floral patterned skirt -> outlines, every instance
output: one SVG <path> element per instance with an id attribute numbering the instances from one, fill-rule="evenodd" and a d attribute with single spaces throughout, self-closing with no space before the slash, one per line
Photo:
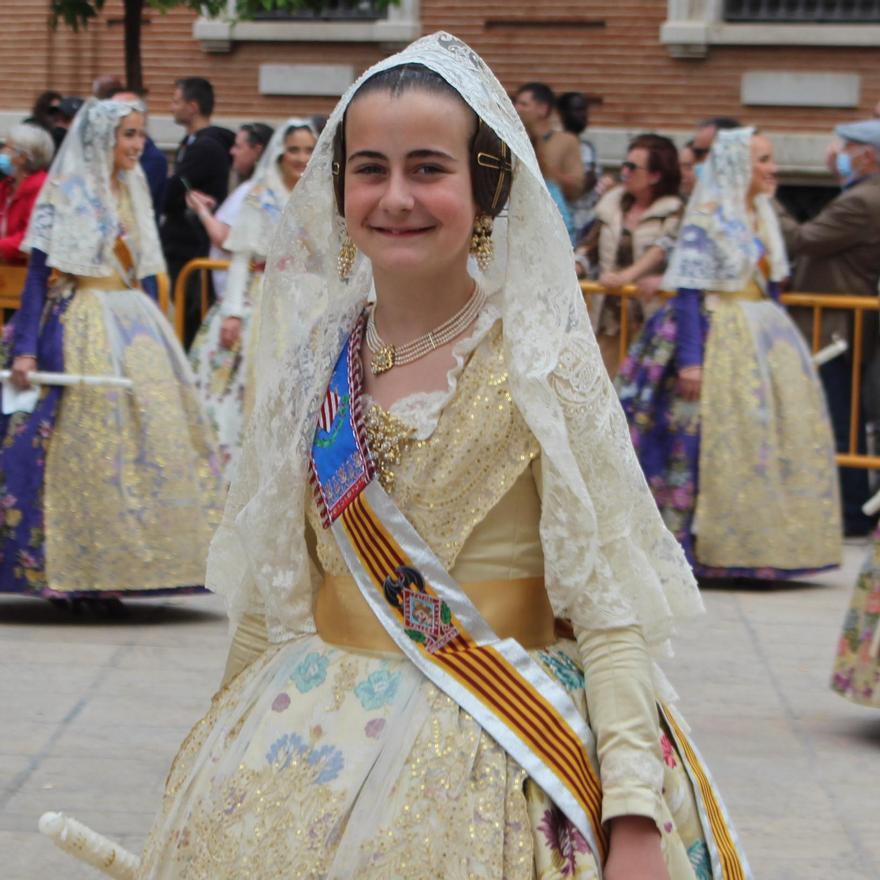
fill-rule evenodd
<path id="1" fill-rule="evenodd" d="M 215 696 L 212 707 L 183 743 L 169 774 L 162 809 L 147 843 L 138 878 L 156 880 L 277 880 L 281 878 L 358 878 L 362 880 L 469 878 L 597 878 L 597 862 L 587 843 L 550 799 L 469 715 L 425 678 L 402 656 L 355 652 L 327 644 L 314 634 L 271 647 Z M 711 880 L 709 852 L 690 782 L 673 742 L 664 730 L 660 743 L 666 767 L 664 783 L 665 817 L 661 842 L 672 880 Z M 574 643 L 565 641 L 531 654 L 568 692 L 586 716 L 583 676 Z"/>
<path id="2" fill-rule="evenodd" d="M 203 418 L 183 351 L 156 305 L 140 290 L 77 289 L 67 276 L 50 289 L 38 339 L 37 364 L 42 371 L 124 376 L 134 381 L 131 390 L 100 386 L 45 387 L 34 411 L 0 418 L 0 591 L 51 597 L 159 595 L 174 591 L 201 592 L 208 545 L 222 511 L 222 495 L 213 437 Z"/>
<path id="3" fill-rule="evenodd" d="M 252 279 L 245 301 L 238 344 L 231 349 L 223 348 L 220 343 L 220 333 L 224 318 L 221 312 L 222 302 L 215 303 L 207 314 L 190 348 L 189 359 L 195 378 L 195 383 L 206 415 L 217 437 L 225 482 L 231 483 L 240 449 L 245 417 L 245 401 L 248 382 L 253 380 L 253 371 L 248 362 L 248 354 L 252 340 L 253 313 L 252 302 L 258 295 L 262 281 L 262 274 L 256 274 Z"/>
<path id="4" fill-rule="evenodd" d="M 854 590 L 851 602 L 845 618 L 833 670 L 832 689 L 856 703 L 880 709 L 880 530 L 874 533 L 872 545 Z"/>
<path id="5" fill-rule="evenodd" d="M 785 579 L 839 565 L 842 553 L 841 524 L 833 441 L 822 389 L 801 335 L 784 310 L 769 299 L 753 301 L 730 296 L 716 298 L 702 314 L 703 376 L 699 402 L 686 401 L 679 393 L 676 359 L 678 328 L 672 303 L 655 313 L 631 347 L 616 383 L 639 459 L 665 523 L 676 536 L 698 576 Z"/>

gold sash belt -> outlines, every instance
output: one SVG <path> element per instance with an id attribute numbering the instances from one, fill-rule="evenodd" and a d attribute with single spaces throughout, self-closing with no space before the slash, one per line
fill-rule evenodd
<path id="1" fill-rule="evenodd" d="M 496 579 L 462 584 L 461 587 L 499 638 L 513 638 L 528 650 L 554 644 L 557 639 L 553 614 L 542 577 L 506 580 Z M 318 633 L 325 642 L 349 648 L 400 654 L 400 650 L 370 609 L 352 576 L 326 576 L 317 594 L 314 616 Z"/>

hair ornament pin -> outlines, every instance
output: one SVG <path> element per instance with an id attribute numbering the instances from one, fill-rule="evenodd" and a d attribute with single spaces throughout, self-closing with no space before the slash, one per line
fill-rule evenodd
<path id="1" fill-rule="evenodd" d="M 495 191 L 490 208 L 494 211 L 498 204 L 503 190 L 506 174 L 512 174 L 512 165 L 509 155 L 509 149 L 506 143 L 499 141 L 501 156 L 494 156 L 493 154 L 485 152 L 478 152 L 477 157 L 477 165 L 483 167 L 498 171 L 499 173 Z"/>

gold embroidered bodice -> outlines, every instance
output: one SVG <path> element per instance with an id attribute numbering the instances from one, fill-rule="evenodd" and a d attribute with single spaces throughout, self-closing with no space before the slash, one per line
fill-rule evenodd
<path id="1" fill-rule="evenodd" d="M 366 420 L 368 439 L 383 486 L 450 573 L 463 582 L 499 577 L 526 577 L 543 575 L 543 557 L 539 538 L 540 500 L 534 471 L 541 448 L 516 407 L 509 390 L 503 356 L 501 326 L 497 323 L 471 356 L 458 381 L 454 396 L 444 409 L 433 433 L 427 440 L 415 440 L 409 427 L 377 406 L 369 408 Z M 341 575 L 349 573 L 331 532 L 322 528 L 314 500 L 308 506 L 309 522 L 317 537 L 317 557 L 326 574 Z"/>

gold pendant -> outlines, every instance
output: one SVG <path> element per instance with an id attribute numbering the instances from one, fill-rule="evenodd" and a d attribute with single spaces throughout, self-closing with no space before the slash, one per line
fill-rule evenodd
<path id="1" fill-rule="evenodd" d="M 374 375 L 378 375 L 391 369 L 395 363 L 395 351 L 393 346 L 386 345 L 373 354 L 370 364 L 371 370 Z"/>

